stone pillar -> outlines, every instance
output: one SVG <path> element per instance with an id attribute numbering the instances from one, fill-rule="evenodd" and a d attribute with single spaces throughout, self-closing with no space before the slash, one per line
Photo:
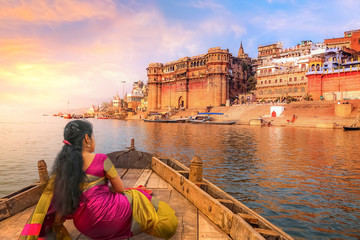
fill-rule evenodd
<path id="1" fill-rule="evenodd" d="M 157 84 L 156 87 L 157 94 L 157 98 L 156 102 L 157 101 L 156 103 L 157 109 L 161 109 L 161 101 L 162 91 L 161 84 Z"/>

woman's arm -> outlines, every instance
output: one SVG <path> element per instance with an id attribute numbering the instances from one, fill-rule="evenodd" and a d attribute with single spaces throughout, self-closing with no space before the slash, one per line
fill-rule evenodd
<path id="1" fill-rule="evenodd" d="M 112 186 L 112 188 L 115 192 L 119 193 L 123 193 L 125 189 L 124 190 L 124 185 L 120 177 L 119 176 L 118 174 L 115 178 L 109 178 L 109 176 L 106 176 L 109 180 Z"/>

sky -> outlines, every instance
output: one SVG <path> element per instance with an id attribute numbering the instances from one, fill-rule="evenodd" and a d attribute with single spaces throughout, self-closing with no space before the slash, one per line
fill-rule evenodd
<path id="1" fill-rule="evenodd" d="M 92 105 L 110 101 L 117 92 L 122 97 L 123 93 L 130 92 L 134 81 L 147 81 L 146 69 L 150 63 L 157 62 L 164 63 L 205 53 L 212 47 L 227 49 L 236 57 L 241 41 L 245 51 L 251 57 L 257 57 L 257 46 L 282 41 L 285 48 L 295 46 L 303 40 L 310 40 L 323 43 L 324 39 L 343 36 L 344 31 L 360 28 L 360 0 L 185 0 L 178 1 L 162 0 L 0 0 L 0 114 L 33 112 L 54 113 L 71 109 L 88 108 Z"/>

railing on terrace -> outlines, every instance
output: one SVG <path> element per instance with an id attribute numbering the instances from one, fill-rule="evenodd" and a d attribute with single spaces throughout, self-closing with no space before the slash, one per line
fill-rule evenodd
<path id="1" fill-rule="evenodd" d="M 325 74 L 340 73 L 345 72 L 360 71 L 360 65 L 357 65 L 357 67 L 354 67 L 350 65 L 351 66 L 345 66 L 338 68 L 330 68 L 332 69 L 325 68 L 325 69 L 321 67 L 317 69 L 316 68 L 314 69 L 310 68 L 306 73 L 306 75 L 319 74 Z"/>
<path id="2" fill-rule="evenodd" d="M 259 77 L 268 76 L 278 75 L 279 74 L 284 74 L 299 73 L 306 72 L 306 69 L 297 69 L 295 70 L 277 70 L 273 72 L 269 73 L 255 74 Z"/>
<path id="3" fill-rule="evenodd" d="M 276 87 L 289 86 L 303 84 L 307 84 L 308 80 L 304 78 L 304 80 L 300 80 L 289 82 L 285 82 L 287 81 L 280 83 L 270 83 L 270 84 L 268 83 L 264 84 L 266 83 L 261 84 L 257 83 L 257 88 L 263 88 L 272 87 Z"/>

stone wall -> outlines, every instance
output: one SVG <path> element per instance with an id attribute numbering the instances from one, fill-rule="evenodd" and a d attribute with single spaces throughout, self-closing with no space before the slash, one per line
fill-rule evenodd
<path id="1" fill-rule="evenodd" d="M 335 99 L 330 100 L 340 100 L 348 98 L 349 99 L 360 99 L 360 95 L 357 94 L 360 92 L 360 70 L 352 70 L 354 71 L 340 72 L 331 72 L 324 74 L 321 73 L 308 75 L 308 92 L 312 96 L 314 100 L 320 100 L 320 97 L 326 94 L 333 94 Z"/>

